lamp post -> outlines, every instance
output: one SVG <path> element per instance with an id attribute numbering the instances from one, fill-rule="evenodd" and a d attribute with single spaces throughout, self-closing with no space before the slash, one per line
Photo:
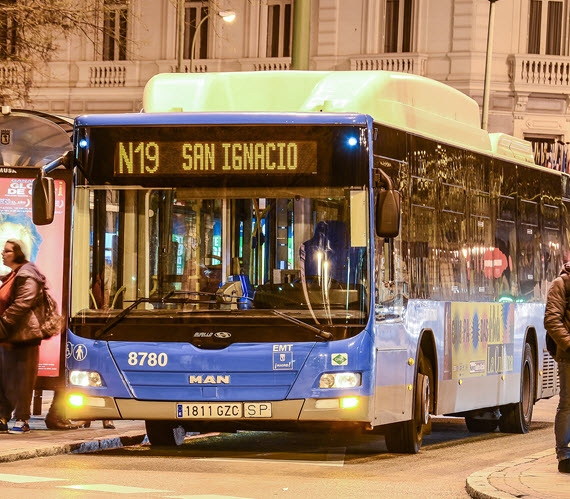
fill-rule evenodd
<path id="1" fill-rule="evenodd" d="M 292 55 L 291 62 L 291 70 L 308 70 L 310 59 L 310 29 L 311 7 L 311 0 L 294 0 L 293 17 Z"/>
<path id="2" fill-rule="evenodd" d="M 491 72 L 494 25 L 494 5 L 497 0 L 489 0 L 490 4 L 489 11 L 489 18 L 488 27 L 487 44 L 484 86 L 482 115 L 481 128 L 486 131 L 488 127 L 489 95 Z"/>
<path id="3" fill-rule="evenodd" d="M 181 73 L 184 72 L 183 63 L 183 56 L 184 24 L 184 10 L 185 0 L 179 0 L 178 11 L 178 49 L 177 72 Z M 192 40 L 190 51 L 190 72 L 193 72 L 193 65 L 195 42 L 201 26 L 204 22 L 212 14 L 209 11 L 200 21 L 196 27 Z M 230 23 L 234 21 L 236 16 L 235 12 L 231 11 L 219 11 L 214 12 L 221 17 L 226 22 Z"/>

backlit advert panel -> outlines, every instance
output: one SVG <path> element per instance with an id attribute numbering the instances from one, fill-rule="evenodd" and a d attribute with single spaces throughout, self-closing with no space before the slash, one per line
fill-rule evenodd
<path id="1" fill-rule="evenodd" d="M 35 263 L 47 279 L 50 292 L 57 302 L 60 311 L 62 306 L 65 222 L 65 181 L 55 179 L 56 206 L 54 220 L 52 224 L 44 226 L 34 226 L 32 219 L 32 179 L 14 177 L 0 178 L 0 248 L 4 247 L 5 241 L 13 237 L 22 241 L 28 246 L 30 253 L 30 260 Z M 41 343 L 38 376 L 55 377 L 59 375 L 59 370 L 61 334 L 45 341 Z M 10 272 L 9 268 L 2 265 L 0 259 L 0 275 L 4 275 Z"/>

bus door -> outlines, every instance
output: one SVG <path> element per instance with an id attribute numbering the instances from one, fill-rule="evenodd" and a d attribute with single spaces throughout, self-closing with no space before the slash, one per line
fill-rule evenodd
<path id="1" fill-rule="evenodd" d="M 376 379 L 375 402 L 375 425 L 387 424 L 411 419 L 412 393 L 407 387 L 414 381 L 414 368 L 409 365 L 410 352 L 409 335 L 404 321 L 408 300 L 408 276 L 405 258 L 407 235 L 403 228 L 397 238 L 381 238 L 375 235 L 375 252 L 374 261 L 375 283 L 375 303 Z M 393 180 L 395 188 L 405 194 L 407 185 L 407 163 L 394 160 L 379 156 L 374 156 L 375 176 L 375 192 L 381 188 L 381 176 L 377 170 L 380 169 Z M 402 199 L 402 215 L 401 226 L 406 228 L 406 195 Z"/>

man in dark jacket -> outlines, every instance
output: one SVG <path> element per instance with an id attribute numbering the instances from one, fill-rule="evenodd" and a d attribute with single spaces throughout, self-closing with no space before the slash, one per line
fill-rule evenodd
<path id="1" fill-rule="evenodd" d="M 565 473 L 570 473 L 570 352 L 570 305 L 567 301 L 565 279 L 570 279 L 570 262 L 566 262 L 559 275 L 553 282 L 548 292 L 544 323 L 545 328 L 556 344 L 555 360 L 557 360 L 560 380 L 560 396 L 555 421 L 556 452 L 558 461 L 558 471 Z"/>

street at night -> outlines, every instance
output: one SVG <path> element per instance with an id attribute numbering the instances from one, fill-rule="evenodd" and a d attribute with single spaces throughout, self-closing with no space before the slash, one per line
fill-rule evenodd
<path id="1" fill-rule="evenodd" d="M 264 498 L 274 497 L 353 498 L 377 497 L 390 498 L 406 498 L 420 495 L 425 498 L 469 498 L 465 487 L 466 479 L 470 474 L 504 462 L 516 460 L 553 447 L 553 418 L 558 397 L 536 403 L 531 431 L 525 435 L 498 433 L 469 434 L 462 418 L 434 418 L 432 434 L 426 436 L 420 453 L 416 455 L 388 454 L 382 436 L 267 432 L 246 432 L 187 438 L 182 446 L 175 448 L 153 448 L 146 444 L 105 451 L 31 459 L 2 465 L 0 477 L 3 498 L 10 499 L 38 494 L 42 497 L 99 497 L 122 494 L 153 497 Z M 557 473 L 553 463 L 552 474 Z"/>

